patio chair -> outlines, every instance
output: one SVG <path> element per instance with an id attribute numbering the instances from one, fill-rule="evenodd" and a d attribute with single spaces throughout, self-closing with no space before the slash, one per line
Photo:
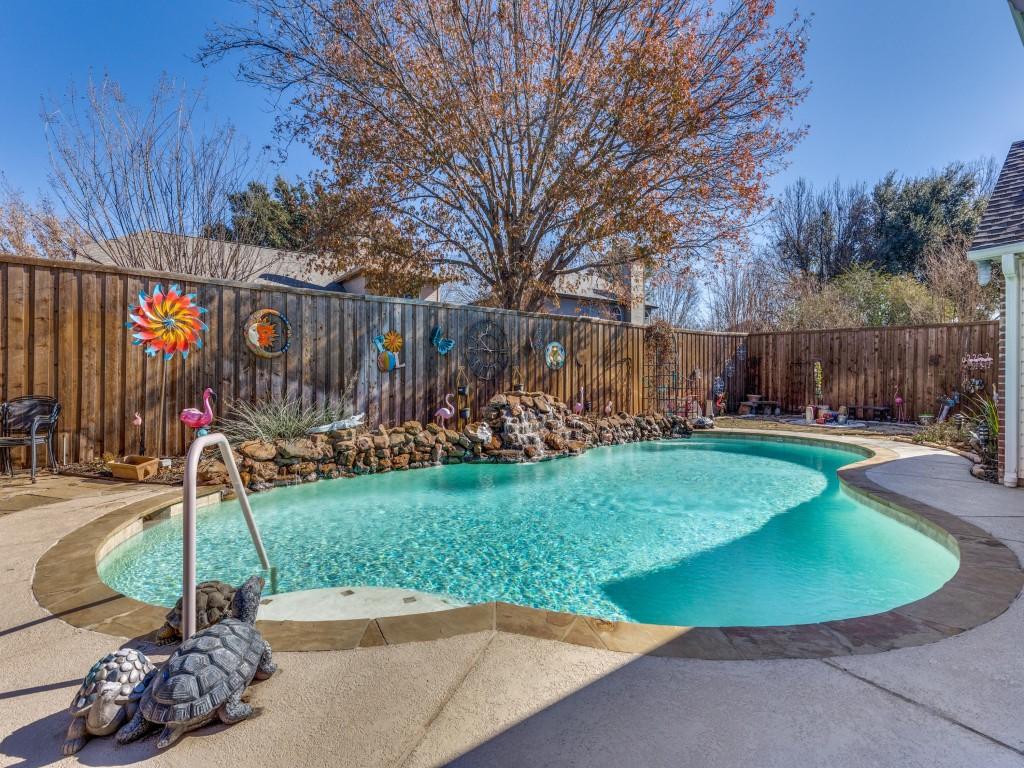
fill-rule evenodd
<path id="1" fill-rule="evenodd" d="M 31 459 L 31 477 L 33 484 L 36 480 L 37 457 L 36 445 L 45 444 L 48 452 L 50 466 L 56 473 L 57 469 L 53 440 L 61 407 L 55 398 L 47 396 L 24 396 L 0 404 L 0 472 L 4 469 L 13 477 L 13 463 L 11 455 L 11 448 L 20 447 L 28 447 Z"/>

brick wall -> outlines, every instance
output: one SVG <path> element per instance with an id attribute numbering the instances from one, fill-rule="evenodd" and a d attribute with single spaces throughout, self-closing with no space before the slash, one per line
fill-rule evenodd
<path id="1" fill-rule="evenodd" d="M 998 414 L 1001 433 L 998 448 L 998 476 L 1001 483 L 1005 470 L 1005 435 L 1008 429 L 1015 429 L 1017 425 L 1007 425 L 1005 409 L 1006 397 L 1005 382 L 1006 366 L 1006 282 L 1001 279 L 1000 319 L 999 332 L 999 352 L 995 377 L 997 390 L 999 394 L 998 405 Z"/>

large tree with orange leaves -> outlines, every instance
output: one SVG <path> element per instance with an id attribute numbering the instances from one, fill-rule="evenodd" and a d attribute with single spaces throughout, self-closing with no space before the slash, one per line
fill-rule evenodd
<path id="1" fill-rule="evenodd" d="M 281 127 L 308 142 L 326 166 L 324 181 L 342 210 L 360 211 L 346 222 L 356 248 L 333 250 L 331 259 L 374 261 L 373 233 L 402 238 L 411 262 L 460 273 L 503 307 L 537 309 L 556 277 L 597 270 L 607 275 L 636 258 L 669 269 L 698 251 L 740 239 L 749 217 L 765 203 L 765 181 L 801 133 L 786 123 L 803 95 L 803 25 L 797 18 L 775 25 L 773 0 L 252 0 L 254 14 L 249 25 L 219 28 L 211 37 L 204 55 L 210 59 L 241 50 L 244 78 L 288 93 L 292 107 Z M 395 259 L 395 248 L 384 248 L 385 258 Z"/>

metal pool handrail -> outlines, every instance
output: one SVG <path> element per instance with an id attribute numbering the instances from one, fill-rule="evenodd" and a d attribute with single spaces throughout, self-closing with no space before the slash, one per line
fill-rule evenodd
<path id="1" fill-rule="evenodd" d="M 184 642 L 196 632 L 196 520 L 197 480 L 198 464 L 203 450 L 207 447 L 217 445 L 239 502 L 254 545 L 264 569 L 270 571 L 270 564 L 252 513 L 248 498 L 226 437 L 220 433 L 211 433 L 197 438 L 192 442 L 187 457 L 183 485 L 183 547 L 182 638 Z"/>

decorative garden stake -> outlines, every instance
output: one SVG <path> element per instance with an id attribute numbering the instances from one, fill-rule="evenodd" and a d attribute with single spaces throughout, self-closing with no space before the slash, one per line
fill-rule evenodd
<path id="1" fill-rule="evenodd" d="M 448 420 L 454 417 L 455 413 L 454 405 L 451 401 L 452 393 L 447 393 L 444 398 L 444 404 L 437 409 L 434 414 L 435 423 L 442 428 L 446 428 Z"/>
<path id="2" fill-rule="evenodd" d="M 217 396 L 212 388 L 205 388 L 203 395 L 203 401 L 204 409 L 201 411 L 195 408 L 189 408 L 182 411 L 180 415 L 180 420 L 187 426 L 197 431 L 197 436 L 203 436 L 209 433 L 208 427 L 212 424 L 214 417 L 211 401 L 216 402 Z"/>
<path id="3" fill-rule="evenodd" d="M 203 348 L 201 333 L 209 329 L 200 317 L 208 311 L 196 304 L 196 293 L 183 294 L 179 286 L 173 283 L 166 292 L 158 282 L 149 294 L 141 291 L 138 295 L 138 304 L 129 306 L 127 327 L 132 333 L 132 343 L 143 348 L 148 357 L 162 356 L 163 362 L 161 376 L 160 401 L 160 429 L 158 450 L 163 450 L 166 434 L 166 393 L 167 363 L 177 354 L 185 361 L 192 350 Z"/>
<path id="4" fill-rule="evenodd" d="M 246 345 L 254 355 L 266 359 L 272 359 L 278 357 L 286 352 L 290 345 L 291 335 L 291 326 L 286 316 L 277 310 L 266 308 L 253 312 L 248 318 L 244 326 L 244 337 Z"/>
<path id="5" fill-rule="evenodd" d="M 524 385 L 521 371 L 518 366 L 514 365 L 512 366 L 511 380 L 512 390 L 518 392 L 524 391 Z"/>
<path id="6" fill-rule="evenodd" d="M 584 409 L 584 388 L 581 386 L 579 390 L 579 400 L 574 404 L 573 408 L 573 412 L 578 415 L 583 413 Z"/>
<path id="7" fill-rule="evenodd" d="M 455 340 L 449 339 L 443 337 L 442 327 L 436 326 L 433 330 L 431 337 L 431 343 L 437 350 L 439 355 L 444 356 L 448 354 L 455 346 Z"/>
<path id="8" fill-rule="evenodd" d="M 604 409 L 605 416 L 611 416 L 613 411 L 613 405 L 612 401 L 608 401 Z"/>
<path id="9" fill-rule="evenodd" d="M 904 421 L 906 417 L 905 407 L 905 403 L 904 399 L 901 395 L 898 383 L 895 388 L 894 397 L 895 414 L 896 420 L 899 423 Z"/>
<path id="10" fill-rule="evenodd" d="M 455 379 L 456 385 L 456 399 L 458 406 L 459 421 L 457 425 L 462 427 L 462 422 L 466 422 L 470 419 L 471 413 L 469 405 L 469 393 L 470 391 L 468 378 L 463 367 L 460 365 L 457 370 Z"/>
<path id="11" fill-rule="evenodd" d="M 135 425 L 138 436 L 139 454 L 144 454 L 144 440 L 143 440 L 141 428 L 143 424 L 143 420 L 141 416 L 138 412 L 135 412 L 132 421 L 133 427 Z"/>

